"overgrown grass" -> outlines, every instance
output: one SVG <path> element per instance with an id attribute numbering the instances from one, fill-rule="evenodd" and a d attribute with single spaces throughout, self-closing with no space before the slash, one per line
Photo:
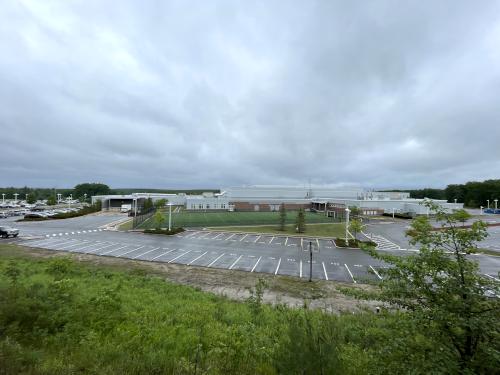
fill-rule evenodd
<path id="1" fill-rule="evenodd" d="M 450 361 L 451 344 L 439 341 L 440 335 L 427 335 L 408 314 L 383 312 L 380 316 L 370 312 L 337 316 L 306 309 L 290 309 L 285 306 L 274 307 L 262 304 L 262 296 L 267 286 L 261 281 L 252 289 L 250 298 L 243 304 L 187 287 L 173 284 L 139 270 L 119 271 L 99 266 L 76 263 L 66 258 L 32 259 L 16 256 L 15 247 L 1 246 L 0 251 L 0 373 L 5 374 L 237 374 L 346 374 L 456 373 L 458 365 Z"/>
<path id="2" fill-rule="evenodd" d="M 222 212 L 198 212 L 182 211 L 178 213 L 172 213 L 172 225 L 178 227 L 198 227 L 217 226 L 240 225 L 266 225 L 273 224 L 278 225 L 279 221 L 279 212 L 230 212 L 226 211 Z M 333 223 L 335 219 L 313 212 L 306 212 L 306 223 Z M 286 223 L 293 224 L 296 218 L 296 212 L 288 212 Z M 149 219 L 139 227 L 144 228 L 154 228 L 155 224 L 153 219 Z M 168 212 L 165 212 L 165 222 L 168 222 Z"/>
<path id="3" fill-rule="evenodd" d="M 286 225 L 284 231 L 280 231 L 278 225 L 258 226 L 236 226 L 214 227 L 212 229 L 253 233 L 263 233 L 279 235 L 299 235 L 323 237 L 339 237 L 344 235 L 345 231 L 345 224 L 337 223 L 328 223 L 326 224 L 306 224 L 306 229 L 305 233 L 297 233 L 295 225 L 291 224 Z"/>

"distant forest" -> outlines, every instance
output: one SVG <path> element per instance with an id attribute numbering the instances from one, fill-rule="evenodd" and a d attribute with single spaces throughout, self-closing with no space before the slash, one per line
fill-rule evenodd
<path id="1" fill-rule="evenodd" d="M 495 180 L 487 180 L 482 182 L 472 181 L 462 184 L 453 184 L 449 185 L 444 189 L 437 189 L 429 188 L 410 190 L 396 190 L 400 191 L 410 192 L 410 197 L 415 198 L 445 199 L 449 202 L 454 202 L 455 198 L 460 203 L 464 203 L 465 206 L 472 207 L 487 206 L 487 200 L 490 200 L 490 207 L 493 207 L 494 203 L 493 204 L 494 199 L 500 199 L 500 179 Z"/>

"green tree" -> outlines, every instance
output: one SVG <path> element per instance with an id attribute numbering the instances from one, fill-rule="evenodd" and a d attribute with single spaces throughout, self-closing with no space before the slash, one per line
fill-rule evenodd
<path id="1" fill-rule="evenodd" d="M 454 216 L 457 221 L 462 222 L 462 226 L 465 226 L 465 222 L 471 218 L 472 217 L 466 210 L 462 209 L 455 211 Z"/>
<path id="2" fill-rule="evenodd" d="M 494 279 L 486 277 L 480 274 L 477 263 L 469 258 L 475 251 L 477 242 L 482 240 L 487 236 L 486 225 L 480 221 L 474 222 L 470 228 L 462 228 L 457 224 L 461 219 L 460 214 L 447 213 L 431 201 L 424 203 L 436 213 L 436 219 L 443 229 L 436 232 L 426 216 L 419 217 L 413 221 L 407 233 L 413 245 L 420 245 L 420 251 L 414 256 L 399 256 L 380 253 L 373 249 L 367 251 L 376 258 L 384 261 L 392 266 L 382 271 L 383 279 L 380 294 L 376 297 L 408 312 L 425 335 L 435 341 L 436 349 L 447 352 L 450 359 L 449 368 L 450 373 L 495 373 L 498 369 L 500 354 L 499 346 L 500 338 L 500 299 L 500 284 Z"/>
<path id="3" fill-rule="evenodd" d="M 163 223 L 165 222 L 165 218 L 163 214 L 159 211 L 157 211 L 154 216 L 153 219 L 153 220 L 155 224 L 155 228 L 159 230 L 160 229 L 163 227 Z"/>
<path id="4" fill-rule="evenodd" d="M 303 208 L 300 208 L 297 214 L 296 221 L 296 229 L 298 233 L 304 233 L 306 230 L 305 217 L 305 213 Z"/>
<path id="5" fill-rule="evenodd" d="M 37 195 L 35 191 L 33 191 L 27 195 L 27 200 L 25 201 L 29 204 L 33 204 L 36 203 L 37 199 Z"/>
<path id="6" fill-rule="evenodd" d="M 361 209 L 356 206 L 352 206 L 350 207 L 349 208 L 350 212 L 350 216 L 355 219 L 358 218 L 361 213 Z"/>
<path id="7" fill-rule="evenodd" d="M 74 186 L 73 196 L 79 198 L 84 197 L 86 193 L 88 198 L 98 195 L 105 195 L 110 194 L 110 189 L 108 185 L 100 183 L 84 183 Z"/>
<path id="8" fill-rule="evenodd" d="M 279 229 L 280 231 L 284 231 L 285 230 L 286 218 L 287 213 L 286 212 L 285 204 L 283 202 L 280 206 L 279 213 Z"/>
<path id="9" fill-rule="evenodd" d="M 168 201 L 167 199 L 161 199 L 157 200 L 154 204 L 154 205 L 156 209 L 160 209 L 165 207 Z"/>
<path id="10" fill-rule="evenodd" d="M 356 219 L 352 219 L 349 223 L 349 231 L 353 234 L 355 241 L 357 238 L 357 234 L 361 232 L 363 227 L 363 226 L 360 220 L 355 218 Z"/>
<path id="11" fill-rule="evenodd" d="M 56 198 L 52 195 L 50 195 L 47 199 L 47 205 L 56 205 L 57 201 L 56 203 Z"/>
<path id="12" fill-rule="evenodd" d="M 147 198 L 144 202 L 142 209 L 143 212 L 148 212 L 154 208 L 154 206 L 153 202 L 151 198 Z"/>

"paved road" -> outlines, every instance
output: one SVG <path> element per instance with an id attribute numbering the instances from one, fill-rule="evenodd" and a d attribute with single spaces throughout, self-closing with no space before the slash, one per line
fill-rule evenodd
<path id="1" fill-rule="evenodd" d="M 314 279 L 335 280 L 349 282 L 377 281 L 380 277 L 377 271 L 385 265 L 360 250 L 336 248 L 330 240 L 304 237 L 299 238 L 280 236 L 249 234 L 239 234 L 217 231 L 188 231 L 175 236 L 150 235 L 134 232 L 121 232 L 105 230 L 106 224 L 124 217 L 120 215 L 92 215 L 73 219 L 30 223 L 15 223 L 20 228 L 22 236 L 15 240 L 7 240 L 29 246 L 48 249 L 168 263 L 175 263 L 213 268 L 220 268 L 294 276 L 305 278 L 309 277 L 310 264 L 308 251 L 304 251 L 311 241 L 314 250 L 312 266 Z M 500 269 L 500 258 L 477 256 L 483 272 L 495 277 Z M 404 255 L 411 253 L 395 248 L 388 248 L 384 250 Z M 387 228 L 384 233 L 392 233 L 397 231 L 386 224 L 379 227 Z"/>

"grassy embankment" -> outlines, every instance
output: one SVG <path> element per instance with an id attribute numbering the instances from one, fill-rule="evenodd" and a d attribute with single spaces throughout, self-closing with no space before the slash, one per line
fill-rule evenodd
<path id="1" fill-rule="evenodd" d="M 252 290 L 252 296 L 245 302 L 236 302 L 185 286 L 173 284 L 139 269 L 121 269 L 74 262 L 66 258 L 38 259 L 29 258 L 16 246 L 0 245 L 0 368 L 4 374 L 67 374 L 74 373 L 97 374 L 310 374 L 330 373 L 353 374 L 381 374 L 454 372 L 449 360 L 449 347 L 420 333 L 418 324 L 413 323 L 407 314 L 385 312 L 379 315 L 369 312 L 337 316 L 307 309 L 297 309 L 261 304 L 261 298 L 266 286 L 260 285 Z M 439 346 L 439 350 L 428 351 Z"/>

